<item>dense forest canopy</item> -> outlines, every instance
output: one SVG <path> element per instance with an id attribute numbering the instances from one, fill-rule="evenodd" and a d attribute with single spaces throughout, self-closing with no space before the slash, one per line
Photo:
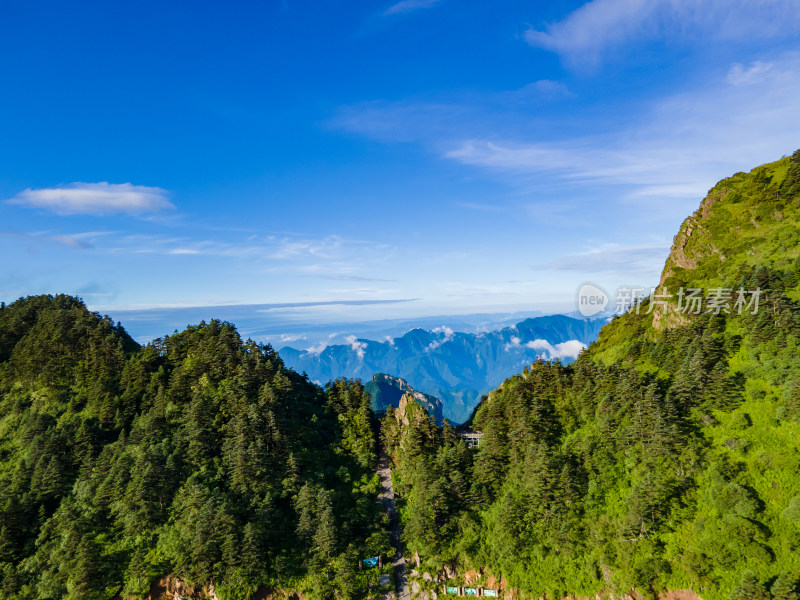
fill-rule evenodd
<path id="1" fill-rule="evenodd" d="M 39 296 L 19 300 L 0 311 L 0 599 L 108 599 L 115 595 L 143 595 L 158 576 L 174 573 L 197 585 L 212 585 L 221 600 L 246 598 L 261 587 L 282 586 L 303 590 L 310 597 L 350 598 L 363 587 L 357 572 L 358 557 L 386 552 L 389 546 L 377 504 L 376 452 L 369 398 L 358 381 L 336 381 L 321 389 L 285 366 L 270 347 L 243 341 L 230 324 L 211 321 L 140 347 L 108 318 L 89 312 L 81 301 L 67 296 Z"/>
<path id="2" fill-rule="evenodd" d="M 418 409 L 400 419 L 393 411 L 383 419 L 383 436 L 394 458 L 397 488 L 407 499 L 403 512 L 409 551 L 419 553 L 430 570 L 458 564 L 462 570 L 483 568 L 531 597 L 630 591 L 648 595 L 670 589 L 691 589 L 707 600 L 734 598 L 795 599 L 800 570 L 800 248 L 800 150 L 791 157 L 720 182 L 680 231 L 665 269 L 662 290 L 727 288 L 732 294 L 726 310 L 680 311 L 675 304 L 654 307 L 655 295 L 606 326 L 597 341 L 570 366 L 539 362 L 507 380 L 479 407 L 473 425 L 484 433 L 479 449 L 470 452 L 448 427 L 438 428 Z M 736 290 L 759 291 L 760 310 L 735 310 Z"/>

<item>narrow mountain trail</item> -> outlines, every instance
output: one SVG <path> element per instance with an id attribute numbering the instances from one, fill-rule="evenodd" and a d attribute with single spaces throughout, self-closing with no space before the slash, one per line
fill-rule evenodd
<path id="1" fill-rule="evenodd" d="M 392 560 L 394 568 L 397 600 L 411 600 L 406 571 L 405 559 L 403 555 L 402 530 L 396 507 L 388 457 L 382 451 L 379 462 L 378 469 L 381 485 L 381 492 L 378 498 L 389 515 L 392 542 L 396 552 Z"/>

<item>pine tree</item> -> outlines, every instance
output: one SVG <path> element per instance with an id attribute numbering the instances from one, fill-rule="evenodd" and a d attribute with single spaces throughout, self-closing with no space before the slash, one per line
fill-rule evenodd
<path id="1" fill-rule="evenodd" d="M 337 544 L 337 533 L 335 519 L 331 502 L 328 492 L 320 494 L 320 501 L 318 506 L 319 514 L 315 529 L 313 540 L 313 545 L 314 551 L 318 558 L 324 563 L 328 563 L 334 555 Z"/>
<path id="2" fill-rule="evenodd" d="M 770 589 L 770 592 L 774 600 L 798 600 L 797 587 L 797 581 L 790 577 L 788 573 L 784 572 L 783 571 L 773 583 Z"/>
<path id="3" fill-rule="evenodd" d="M 756 575 L 751 571 L 745 571 L 742 576 L 739 587 L 735 587 L 728 600 L 769 600 L 769 594 L 764 586 L 758 579 Z"/>

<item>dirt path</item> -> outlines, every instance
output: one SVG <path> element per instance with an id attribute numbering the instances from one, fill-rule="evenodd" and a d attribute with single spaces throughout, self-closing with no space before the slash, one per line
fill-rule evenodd
<path id="1" fill-rule="evenodd" d="M 380 501 L 389 515 L 392 541 L 395 549 L 395 554 L 391 561 L 394 567 L 397 600 L 411 600 L 409 590 L 401 536 L 402 531 L 396 507 L 389 463 L 387 456 L 382 453 L 379 462 L 378 469 L 381 485 Z"/>

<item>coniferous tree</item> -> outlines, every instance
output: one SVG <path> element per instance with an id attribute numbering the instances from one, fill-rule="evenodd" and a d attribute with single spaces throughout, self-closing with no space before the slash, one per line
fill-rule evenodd
<path id="1" fill-rule="evenodd" d="M 798 596 L 797 591 L 797 581 L 790 577 L 788 573 L 782 572 L 773 583 L 770 589 L 770 594 L 774 600 L 797 600 Z"/>

